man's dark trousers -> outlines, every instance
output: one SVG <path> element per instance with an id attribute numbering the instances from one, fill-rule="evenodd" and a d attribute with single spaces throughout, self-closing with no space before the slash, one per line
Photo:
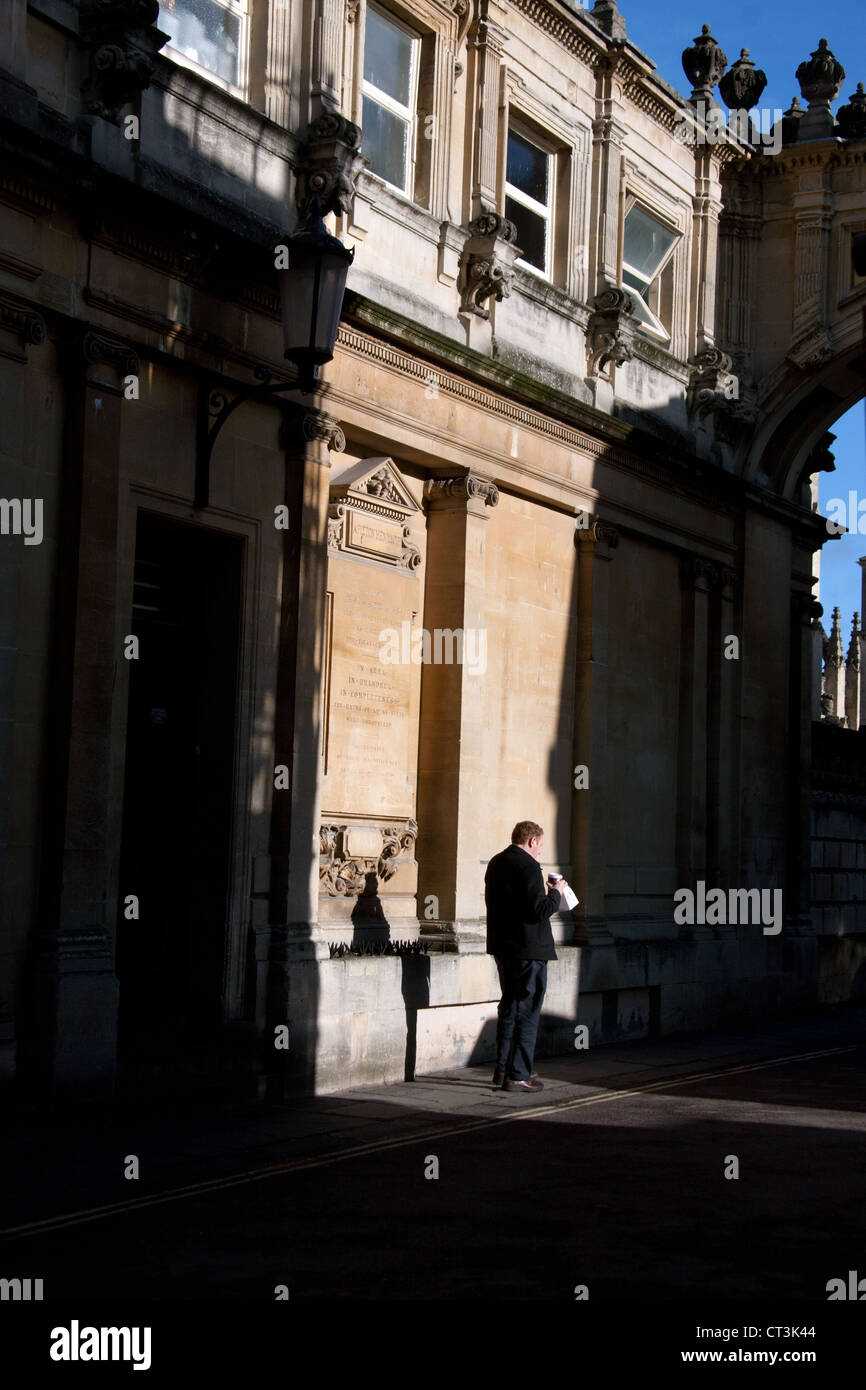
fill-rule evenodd
<path id="1" fill-rule="evenodd" d="M 496 1067 L 505 1069 L 506 1075 L 516 1080 L 527 1080 L 532 1073 L 536 1039 L 542 1004 L 546 988 L 547 960 L 506 959 L 496 956 L 502 995 L 498 1010 Z"/>

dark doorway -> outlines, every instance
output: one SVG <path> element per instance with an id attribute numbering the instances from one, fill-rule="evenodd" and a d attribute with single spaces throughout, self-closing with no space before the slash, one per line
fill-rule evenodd
<path id="1" fill-rule="evenodd" d="M 120 982 L 119 1046 L 123 1061 L 132 1064 L 169 1063 L 180 1066 L 216 1057 L 221 1025 L 229 888 L 242 554 L 243 542 L 239 538 L 139 512 L 131 632 L 139 641 L 139 658 L 131 661 L 119 898 L 117 965 Z M 126 918 L 127 895 L 139 898 L 139 920 Z"/>

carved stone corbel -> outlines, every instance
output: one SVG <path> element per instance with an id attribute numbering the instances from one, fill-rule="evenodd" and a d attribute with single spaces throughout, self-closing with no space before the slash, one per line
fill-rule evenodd
<path id="1" fill-rule="evenodd" d="M 330 213 L 349 215 L 354 196 L 357 178 L 367 162 L 361 151 L 362 132 L 358 126 L 339 113 L 327 112 L 313 121 L 308 130 L 301 163 L 298 172 L 296 198 L 300 219 L 304 220 L 310 213 L 314 197 L 318 197 L 322 215 Z"/>
<path id="2" fill-rule="evenodd" d="M 80 32 L 90 53 L 89 72 L 82 89 L 84 112 L 117 124 L 123 108 L 131 103 L 152 81 L 157 53 L 169 40 L 169 35 L 156 28 L 159 11 L 158 0 L 80 0 Z"/>
<path id="3" fill-rule="evenodd" d="M 712 418 L 715 434 L 720 441 L 736 446 L 745 430 L 752 426 L 757 418 L 757 409 L 749 399 L 741 398 L 739 379 L 731 372 L 732 358 L 715 346 L 704 348 L 688 360 L 691 371 L 687 392 L 687 406 L 689 417 L 705 427 L 708 418 Z"/>
<path id="4" fill-rule="evenodd" d="M 616 287 L 608 287 L 590 299 L 591 312 L 587 326 L 587 360 L 589 376 L 610 376 L 605 370 L 609 362 L 618 367 L 632 358 L 636 320 L 633 315 L 634 303 L 632 296 L 624 290 Z"/>
<path id="5" fill-rule="evenodd" d="M 469 223 L 469 237 L 464 246 L 459 270 L 460 313 L 476 315 L 486 320 L 490 317 L 489 302 L 492 298 L 499 301 L 510 295 L 513 277 L 513 264 L 521 249 L 516 244 L 516 225 L 495 212 L 483 212 Z"/>

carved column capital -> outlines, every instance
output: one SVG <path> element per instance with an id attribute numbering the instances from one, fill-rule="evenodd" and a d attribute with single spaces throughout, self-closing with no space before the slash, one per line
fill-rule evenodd
<path id="1" fill-rule="evenodd" d="M 707 593 L 711 588 L 717 588 L 720 584 L 720 567 L 715 563 L 703 557 L 689 554 L 681 556 L 680 563 L 680 583 L 683 590 L 700 590 Z"/>
<path id="2" fill-rule="evenodd" d="M 137 354 L 126 342 L 111 335 L 88 329 L 80 340 L 80 351 L 86 365 L 86 373 L 89 381 L 110 394 L 123 395 L 125 379 L 130 376 L 138 377 L 140 373 L 140 362 Z"/>
<path id="3" fill-rule="evenodd" d="M 633 315 L 634 303 L 632 296 L 621 288 L 609 286 L 593 297 L 590 301 L 591 312 L 587 326 L 587 367 L 589 376 L 610 376 L 606 369 L 609 363 L 618 366 L 630 360 L 633 354 L 634 335 L 637 322 Z"/>
<path id="4" fill-rule="evenodd" d="M 134 100 L 151 83 L 157 53 L 169 40 L 169 35 L 156 28 L 159 11 L 158 0 L 80 0 L 80 31 L 90 54 L 89 74 L 82 88 L 84 111 L 115 123 L 119 123 L 121 110 Z"/>
<path id="5" fill-rule="evenodd" d="M 620 537 L 618 529 L 610 523 L 594 517 L 589 526 L 576 528 L 575 535 L 577 544 L 594 545 L 599 553 L 607 552 L 609 559 L 612 551 L 618 546 Z"/>
<path id="6" fill-rule="evenodd" d="M 493 298 L 498 302 L 510 295 L 513 277 L 513 265 L 520 249 L 516 244 L 517 229 L 514 223 L 494 212 L 485 211 L 469 223 L 469 237 L 464 246 L 459 269 L 460 313 L 476 315 L 484 319 L 490 318 L 489 301 Z"/>
<path id="7" fill-rule="evenodd" d="M 347 215 L 350 211 L 358 176 L 368 162 L 361 152 L 362 132 L 358 126 L 337 112 L 326 112 L 310 123 L 298 172 L 296 198 L 299 214 L 302 221 L 309 214 L 314 197 L 318 196 L 322 216 L 331 213 Z"/>
<path id="8" fill-rule="evenodd" d="M 27 346 L 41 344 L 46 338 L 46 324 L 41 314 L 27 303 L 3 294 L 0 297 L 0 355 L 22 362 L 27 362 Z"/>
<path id="9" fill-rule="evenodd" d="M 344 432 L 335 418 L 323 412 L 316 410 L 304 410 L 302 420 L 302 431 L 304 439 L 309 442 L 322 441 L 326 443 L 329 450 L 340 452 L 345 451 L 346 443 Z"/>
<path id="10" fill-rule="evenodd" d="M 468 473 L 459 477 L 427 479 L 424 486 L 424 495 L 430 510 L 465 510 L 477 516 L 484 516 L 488 507 L 495 507 L 499 500 L 499 490 L 492 481 L 473 473 Z"/>

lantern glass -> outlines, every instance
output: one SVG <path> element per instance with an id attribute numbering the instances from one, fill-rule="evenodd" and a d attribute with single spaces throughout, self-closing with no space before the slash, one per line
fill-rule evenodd
<path id="1" fill-rule="evenodd" d="M 298 233 L 289 240 L 289 268 L 280 272 L 285 357 L 296 363 L 302 376 L 313 375 L 313 369 L 332 359 L 339 323 L 348 270 L 354 256 L 338 240 L 327 233 L 321 219 L 317 218 L 309 229 Z"/>

